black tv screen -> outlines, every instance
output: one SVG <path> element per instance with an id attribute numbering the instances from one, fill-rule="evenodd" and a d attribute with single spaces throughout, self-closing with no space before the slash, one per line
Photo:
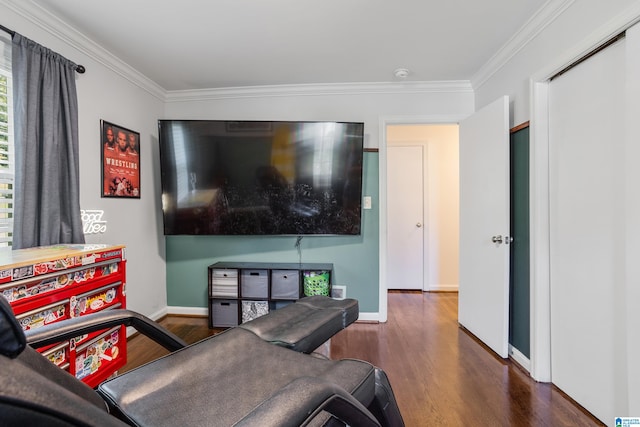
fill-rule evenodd
<path id="1" fill-rule="evenodd" d="M 363 123 L 329 122 L 181 120 L 159 120 L 159 129 L 164 235 L 359 235 L 361 230 L 362 171 L 363 161 Z"/>

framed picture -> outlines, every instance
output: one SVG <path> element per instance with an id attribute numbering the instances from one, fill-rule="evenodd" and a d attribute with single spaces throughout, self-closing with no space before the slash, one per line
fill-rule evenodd
<path id="1" fill-rule="evenodd" d="M 102 185 L 102 197 L 131 198 L 140 198 L 140 137 L 139 133 L 115 124 L 101 120 Z"/>
<path id="2" fill-rule="evenodd" d="M 331 289 L 331 298 L 335 299 L 342 300 L 346 298 L 346 286 L 338 285 L 333 285 Z"/>

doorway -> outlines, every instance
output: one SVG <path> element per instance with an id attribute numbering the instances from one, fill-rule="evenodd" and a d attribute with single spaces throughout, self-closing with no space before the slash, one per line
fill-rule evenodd
<path id="1" fill-rule="evenodd" d="M 386 183 L 387 207 L 386 283 L 388 289 L 419 289 L 420 287 L 403 287 L 398 285 L 412 280 L 397 280 L 407 271 L 414 271 L 415 275 L 423 277 L 421 290 L 426 291 L 458 291 L 459 227 L 459 173 L 458 124 L 405 123 L 389 124 L 385 126 L 387 157 Z M 510 332 L 510 353 L 525 369 L 529 370 L 529 342 L 530 338 L 528 277 L 529 249 L 528 233 L 514 230 L 509 234 L 520 236 L 517 243 L 525 246 L 511 270 L 517 290 L 510 293 L 517 298 L 517 303 L 511 302 L 512 308 L 510 326 L 515 329 Z M 520 212 L 511 224 L 528 231 L 528 166 L 528 145 L 529 135 L 528 122 L 511 130 L 512 134 L 512 154 L 516 155 L 511 166 L 518 176 L 511 178 L 518 190 L 512 196 L 512 208 L 526 213 L 524 220 Z M 393 213 L 394 198 L 404 199 L 420 197 L 423 208 L 422 227 L 423 236 L 422 257 L 409 257 L 401 251 L 406 250 L 415 255 L 415 250 L 406 249 L 401 235 L 395 233 L 394 222 L 405 221 L 410 228 L 416 229 L 417 219 L 407 219 Z M 413 155 L 422 157 L 422 171 L 415 174 L 413 181 L 418 184 L 410 188 L 405 184 L 399 187 L 394 184 L 398 169 L 406 170 L 401 161 L 394 161 L 393 149 L 409 150 L 409 147 L 420 147 L 421 153 Z M 420 264 L 410 269 L 404 266 L 409 259 Z M 394 261 L 402 256 L 402 262 Z"/>
<path id="2" fill-rule="evenodd" d="M 387 252 L 387 288 L 392 289 L 416 289 L 424 291 L 457 291 L 458 285 L 459 196 L 458 163 L 458 124 L 399 124 L 386 126 L 387 144 Z"/>

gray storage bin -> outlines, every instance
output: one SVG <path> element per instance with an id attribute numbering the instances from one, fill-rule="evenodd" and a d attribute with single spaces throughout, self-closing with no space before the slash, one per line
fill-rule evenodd
<path id="1" fill-rule="evenodd" d="M 238 325 L 238 300 L 212 300 L 211 303 L 212 327 L 232 327 Z"/>
<path id="2" fill-rule="evenodd" d="M 272 270 L 271 285 L 271 298 L 273 299 L 288 300 L 299 299 L 300 295 L 300 272 L 297 270 Z"/>
<path id="3" fill-rule="evenodd" d="M 241 272 L 241 298 L 262 298 L 266 299 L 268 296 L 268 270 L 264 269 L 254 270 L 247 270 L 243 269 Z"/>

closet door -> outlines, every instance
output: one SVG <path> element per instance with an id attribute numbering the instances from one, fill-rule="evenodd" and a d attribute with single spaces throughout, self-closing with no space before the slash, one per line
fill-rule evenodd
<path id="1" fill-rule="evenodd" d="M 550 270 L 552 382 L 604 422 L 609 423 L 622 413 L 626 386 L 616 377 L 625 363 L 624 339 L 619 339 L 619 328 L 624 322 L 620 308 L 624 306 L 625 172 L 624 94 L 625 88 L 625 49 L 623 39 L 551 81 L 549 93 L 550 227 Z"/>

